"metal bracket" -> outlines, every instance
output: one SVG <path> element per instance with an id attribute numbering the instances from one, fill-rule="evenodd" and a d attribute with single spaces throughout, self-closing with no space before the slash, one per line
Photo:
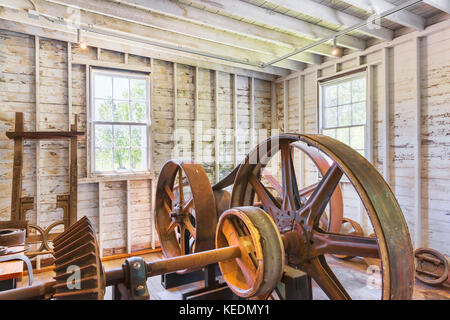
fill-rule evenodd
<path id="1" fill-rule="evenodd" d="M 128 289 L 128 295 L 131 300 L 149 300 L 149 292 L 147 286 L 147 275 L 146 262 L 140 257 L 132 257 L 127 259 L 126 259 L 122 267 L 125 273 L 126 281 L 126 285 Z"/>
<path id="2" fill-rule="evenodd" d="M 0 262 L 12 261 L 17 260 L 22 260 L 25 264 L 27 268 L 29 279 L 29 286 L 31 286 L 33 282 L 33 270 L 30 259 L 26 256 L 23 254 L 10 254 L 12 255 L 8 255 L 0 256 Z"/>

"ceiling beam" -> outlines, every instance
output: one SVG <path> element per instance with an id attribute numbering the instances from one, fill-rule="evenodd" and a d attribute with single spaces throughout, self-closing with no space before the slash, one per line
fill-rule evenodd
<path id="1" fill-rule="evenodd" d="M 187 52 L 235 62 L 246 64 L 252 64 L 256 66 L 275 58 L 277 56 L 270 54 L 264 54 L 195 38 L 126 21 L 108 17 L 89 12 L 83 12 L 80 14 L 75 14 L 63 5 L 50 3 L 35 0 L 41 13 L 50 16 L 50 19 L 59 20 L 64 19 L 64 23 L 72 24 L 75 23 L 91 27 L 83 29 L 95 28 L 100 29 L 108 34 L 114 33 L 123 38 L 144 42 L 151 45 L 161 46 L 165 48 Z M 274 66 L 296 71 L 304 70 L 304 63 L 297 61 L 291 60 L 280 63 Z M 309 63 L 315 62 L 309 53 L 302 58 Z M 0 0 L 0 4 L 9 1 Z"/>
<path id="2" fill-rule="evenodd" d="M 417 30 L 423 30 L 425 27 L 425 19 L 418 15 L 412 13 L 406 10 L 401 10 L 384 18 L 388 20 Z M 356 7 L 371 13 L 380 13 L 391 9 L 396 7 L 395 5 L 384 0 L 342 0 L 345 2 Z"/>
<path id="3" fill-rule="evenodd" d="M 423 2 L 438 9 L 447 13 L 450 14 L 450 1 L 446 0 L 424 0 Z"/>
<path id="4" fill-rule="evenodd" d="M 290 50 L 305 46 L 314 42 L 303 37 L 266 28 L 253 24 L 223 16 L 218 19 L 216 14 L 178 3 L 176 4 L 170 1 L 157 0 L 153 0 L 144 6 L 139 6 L 129 0 L 108 0 L 110 6 L 113 2 L 130 7 L 138 8 L 150 15 L 158 13 L 166 17 L 171 17 L 181 21 L 185 21 L 189 23 L 193 26 L 198 25 L 202 27 L 208 27 L 218 31 L 222 30 L 236 35 L 243 41 L 242 36 L 263 41 L 269 44 L 273 44 L 290 49 Z M 331 52 L 332 46 L 327 44 L 322 44 L 307 50 L 309 52 L 332 57 Z M 65 0 L 48 0 L 54 2 L 68 2 Z"/>
<path id="5" fill-rule="evenodd" d="M 361 23 L 363 20 L 357 17 L 310 0 L 304 0 L 300 1 L 292 0 L 268 0 L 266 2 L 313 17 L 338 26 L 347 26 L 347 27 Z M 394 34 L 392 30 L 384 27 L 372 28 L 365 26 L 358 29 L 357 31 L 370 36 L 383 40 L 389 41 L 393 39 Z"/>
<path id="6" fill-rule="evenodd" d="M 233 47 L 265 54 L 279 56 L 287 53 L 292 50 L 292 46 L 288 45 L 282 46 L 279 44 L 248 37 L 245 39 L 240 35 L 226 31 L 215 29 L 204 25 L 196 24 L 183 20 L 130 6 L 123 3 L 117 3 L 106 0 L 98 0 L 94 1 L 86 0 L 45 0 L 50 3 L 64 5 L 73 8 L 82 8 L 83 11 L 100 14 L 105 16 L 138 24 L 145 26 L 159 29 L 164 31 L 168 31 L 187 36 L 192 38 L 196 38 Z M 321 57 L 309 52 L 292 57 L 292 60 L 313 64 L 320 64 L 322 61 Z M 332 49 L 327 47 L 327 52 Z"/>
<path id="7" fill-rule="evenodd" d="M 293 18 L 243 2 L 236 0 L 219 1 L 217 0 L 190 0 L 191 3 L 219 12 L 252 20 L 265 25 L 287 32 L 293 33 L 301 37 L 305 37 L 312 40 L 318 40 L 324 37 L 334 34 L 333 30 L 325 28 L 297 19 Z M 220 20 L 228 20 L 231 18 L 216 14 L 177 2 L 158 0 L 146 1 L 148 0 L 126 0 L 127 3 L 134 4 L 140 7 L 149 9 L 153 11 L 177 17 L 199 23 L 201 21 L 206 24 L 212 26 L 222 23 Z M 337 39 L 337 43 L 342 46 L 352 49 L 360 50 L 364 49 L 366 45 L 364 41 L 353 36 L 343 35 Z M 264 28 L 266 31 L 271 29 Z M 231 20 L 238 21 L 235 18 Z"/>
<path id="8" fill-rule="evenodd" d="M 120 38 L 92 32 L 82 32 L 82 38 L 89 46 L 121 52 L 173 62 L 219 71 L 239 74 L 267 80 L 274 79 L 272 75 L 285 76 L 290 72 L 283 68 L 276 67 L 272 68 L 264 68 L 248 65 L 244 65 L 231 61 L 224 61 L 209 57 L 201 56 L 154 46 L 138 41 L 134 41 L 132 37 Z M 4 6 L 0 6 L 0 29 L 3 29 L 26 34 L 35 35 L 56 40 L 72 42 L 77 42 L 77 34 L 76 30 L 66 25 L 51 22 L 42 18 L 38 19 L 30 18 L 24 10 L 15 10 Z"/>

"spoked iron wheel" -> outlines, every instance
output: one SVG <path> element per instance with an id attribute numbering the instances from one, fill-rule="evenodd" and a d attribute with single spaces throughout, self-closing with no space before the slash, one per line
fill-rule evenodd
<path id="1" fill-rule="evenodd" d="M 213 193 L 207 176 L 201 165 L 186 161 L 168 160 L 161 170 L 157 185 L 155 209 L 156 228 L 165 257 L 173 257 L 213 249 L 215 245 L 215 231 L 217 222 L 216 211 Z"/>
<path id="2" fill-rule="evenodd" d="M 363 157 L 348 146 L 330 137 L 319 135 L 285 134 L 270 138 L 253 149 L 241 166 L 235 180 L 231 201 L 231 207 L 251 204 L 256 193 L 269 214 L 274 220 L 281 232 L 289 263 L 307 272 L 330 299 L 351 299 L 350 295 L 338 279 L 324 257 L 333 254 L 377 258 L 381 259 L 381 298 L 386 299 L 411 299 L 413 291 L 414 274 L 413 252 L 407 226 L 401 210 L 391 190 L 376 169 Z M 346 175 L 358 194 L 367 212 L 376 237 L 358 236 L 326 231 L 319 227 L 320 219 L 343 175 Z M 302 142 L 326 154 L 333 162 L 309 198 L 305 202 L 300 198 L 291 150 L 292 144 Z M 279 203 L 261 182 L 261 172 L 270 160 L 280 151 L 282 178 L 282 197 Z"/>
<path id="3" fill-rule="evenodd" d="M 328 211 L 329 218 L 324 214 L 321 218 L 321 226 L 326 230 L 332 232 L 339 232 L 341 225 L 343 222 L 343 201 L 341 187 L 338 185 L 330 199 L 329 204 L 329 213 Z M 291 157 L 293 160 L 295 150 L 298 150 L 302 152 L 315 164 L 322 176 L 326 174 L 331 165 L 319 151 L 315 148 L 309 147 L 299 142 L 290 144 L 291 152 Z M 263 173 L 264 179 L 268 182 L 268 186 L 266 188 L 275 190 L 276 192 L 278 201 L 283 198 L 283 188 L 280 182 L 272 175 Z M 315 183 L 299 189 L 299 196 L 301 201 L 304 202 L 309 198 L 316 188 L 319 183 Z"/>

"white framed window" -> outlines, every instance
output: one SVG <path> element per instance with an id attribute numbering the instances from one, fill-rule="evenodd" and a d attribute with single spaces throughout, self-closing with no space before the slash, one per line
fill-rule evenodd
<path id="1" fill-rule="evenodd" d="M 351 75 L 320 83 L 320 98 L 319 115 L 320 133 L 327 135 L 347 144 L 364 156 L 368 154 L 367 149 L 368 145 L 367 141 L 367 82 L 366 71 Z"/>
<path id="2" fill-rule="evenodd" d="M 150 99 L 149 88 L 150 77 L 146 74 L 135 72 L 129 72 L 91 68 L 91 105 L 90 112 L 91 144 L 91 171 L 95 174 L 128 174 L 148 172 L 150 168 L 149 141 L 151 120 L 149 103 Z"/>

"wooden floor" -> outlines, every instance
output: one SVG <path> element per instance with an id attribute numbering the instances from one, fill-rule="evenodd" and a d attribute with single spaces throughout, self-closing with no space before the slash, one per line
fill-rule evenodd
<path id="1" fill-rule="evenodd" d="M 328 263 L 338 278 L 349 293 L 352 299 L 379 299 L 381 295 L 380 286 L 380 278 L 375 267 L 368 268 L 366 263 L 361 260 L 355 259 L 348 261 L 344 261 L 331 257 L 327 257 Z M 181 293 L 201 288 L 203 285 L 203 281 L 201 281 L 171 289 L 165 290 L 161 285 L 161 279 L 159 275 L 148 279 L 148 286 L 152 300 L 176 300 L 181 299 Z M 417 281 L 415 282 L 414 297 L 415 300 L 450 300 L 450 285 L 437 288 L 431 287 Z M 54 272 L 44 272 L 35 274 L 35 284 L 47 281 L 53 277 Z M 324 300 L 328 299 L 321 289 L 313 282 L 313 298 L 319 300 Z M 104 263 L 105 270 L 120 267 L 125 259 L 111 260 Z M 154 253 L 142 256 L 147 261 L 163 258 L 162 253 Z M 28 277 L 24 277 L 18 284 L 19 287 L 27 285 Z M 105 299 L 111 299 L 111 288 L 107 288 L 106 292 Z"/>

